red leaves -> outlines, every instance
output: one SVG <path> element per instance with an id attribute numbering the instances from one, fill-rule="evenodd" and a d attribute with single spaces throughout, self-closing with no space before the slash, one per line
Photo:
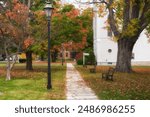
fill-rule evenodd
<path id="1" fill-rule="evenodd" d="M 0 21 L 1 21 L 3 25 L 2 25 L 1 29 L 3 32 L 3 36 L 7 36 L 7 40 L 8 38 L 10 42 L 11 41 L 17 44 L 21 43 L 22 44 L 25 38 L 27 38 L 30 26 L 29 28 L 29 18 L 28 14 L 29 16 L 29 11 L 28 7 L 23 4 L 22 4 L 17 0 L 13 0 L 13 1 L 10 6 L 12 7 L 9 7 L 9 5 L 5 12 L 5 14 L 1 14 L 0 17 Z M 28 41 L 26 45 L 25 46 L 25 47 L 30 46 L 27 44 L 31 44 L 31 40 L 30 42 Z"/>
<path id="2" fill-rule="evenodd" d="M 32 45 L 34 43 L 34 39 L 30 37 L 28 37 L 28 38 L 24 40 L 24 47 L 25 49 Z"/>
<path id="3" fill-rule="evenodd" d="M 22 5 L 18 0 L 13 0 L 12 5 L 10 6 L 13 6 L 9 8 L 5 11 L 5 15 L 1 15 L 0 20 L 1 20 L 3 24 L 2 29 L 4 33 L 3 35 L 9 35 L 11 39 L 14 39 L 14 41 L 19 41 L 19 40 L 24 38 L 23 35 L 25 34 L 22 34 L 28 31 L 28 11 L 29 11 L 27 7 L 27 5 L 26 7 L 23 3 Z"/>
<path id="4" fill-rule="evenodd" d="M 66 13 L 66 16 L 70 18 L 74 18 L 78 16 L 79 14 L 79 10 L 75 9 L 71 10 L 71 11 Z"/>
<path id="5" fill-rule="evenodd" d="M 6 11 L 6 15 L 9 19 L 14 21 L 20 25 L 23 24 L 27 23 L 28 15 L 28 11 L 29 11 L 28 7 L 24 5 L 19 3 L 19 2 L 16 1 L 18 0 L 14 0 L 13 3 L 13 9 L 12 10 L 8 10 Z"/>
<path id="6" fill-rule="evenodd" d="M 83 53 L 81 52 L 76 55 L 76 60 L 78 60 L 82 58 L 83 57 Z"/>

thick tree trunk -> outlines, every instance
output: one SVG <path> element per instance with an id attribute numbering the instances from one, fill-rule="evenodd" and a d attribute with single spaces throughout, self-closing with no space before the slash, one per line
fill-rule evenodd
<path id="1" fill-rule="evenodd" d="M 33 70 L 32 61 L 32 51 L 27 51 L 26 54 L 26 70 Z"/>
<path id="2" fill-rule="evenodd" d="M 128 72 L 128 73 L 132 72 L 131 61 L 132 56 L 132 52 L 135 42 L 129 40 L 134 40 L 131 38 L 129 39 L 119 39 L 118 44 L 118 51 L 117 58 L 116 71 L 121 72 Z"/>
<path id="3" fill-rule="evenodd" d="M 55 51 L 51 54 L 52 60 L 52 62 L 56 62 L 57 58 L 57 53 L 59 52 Z"/>
<path id="4" fill-rule="evenodd" d="M 58 53 L 58 51 L 55 51 L 54 54 L 54 62 L 56 62 Z"/>
<path id="5" fill-rule="evenodd" d="M 40 60 L 43 61 L 44 61 L 44 54 L 41 54 L 40 56 Z"/>

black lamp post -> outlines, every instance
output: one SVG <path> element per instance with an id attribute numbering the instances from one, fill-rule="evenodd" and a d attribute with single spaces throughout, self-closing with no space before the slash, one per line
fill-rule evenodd
<path id="1" fill-rule="evenodd" d="M 51 65 L 50 52 L 50 22 L 53 9 L 52 4 L 48 1 L 47 1 L 45 6 L 44 9 L 47 17 L 48 25 L 48 76 L 47 89 L 51 89 L 52 88 L 51 79 Z"/>

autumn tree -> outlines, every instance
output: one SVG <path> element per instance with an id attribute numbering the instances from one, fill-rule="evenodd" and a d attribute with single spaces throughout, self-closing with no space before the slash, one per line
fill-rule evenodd
<path id="1" fill-rule="evenodd" d="M 23 50 L 24 53 L 25 51 L 26 57 L 26 70 L 33 70 L 32 63 L 32 50 L 30 49 L 34 41 L 34 39 L 31 34 L 31 28 L 30 23 L 30 19 L 32 19 L 33 14 L 31 10 L 30 9 L 33 4 L 33 0 L 18 0 L 28 8 L 27 13 L 28 11 L 28 16 L 27 21 L 29 28 L 28 27 L 29 31 L 28 32 L 30 32 L 30 33 L 28 33 L 28 36 L 24 42 L 24 46 L 22 50 Z"/>
<path id="2" fill-rule="evenodd" d="M 89 63 L 90 62 L 92 64 L 94 64 L 95 60 L 95 58 L 93 50 L 93 12 L 92 8 L 87 8 L 83 10 L 80 17 L 81 17 L 81 19 L 83 26 L 87 31 L 86 45 L 85 46 L 82 51 L 90 54 L 89 58 L 88 56 L 87 58 Z"/>
<path id="3" fill-rule="evenodd" d="M 38 11 L 34 11 L 34 19 L 30 21 L 31 29 L 32 33 L 31 31 L 33 37 L 35 38 L 35 42 L 34 43 L 30 49 L 31 50 L 38 55 L 39 55 L 41 60 L 44 60 L 44 58 L 47 54 L 46 55 L 47 51 L 47 27 L 46 29 L 47 25 L 47 22 L 44 11 L 42 10 L 36 10 Z"/>
<path id="4" fill-rule="evenodd" d="M 10 80 L 11 78 L 10 72 L 17 59 L 17 55 L 20 51 L 20 50 L 23 45 L 24 41 L 26 38 L 28 34 L 27 35 L 28 30 L 28 26 L 27 22 L 28 12 L 25 12 L 29 9 L 27 7 L 16 0 L 10 1 L 9 0 L 7 1 L 2 3 L 1 8 L 2 9 L 0 15 L 0 21 L 1 25 L 0 30 L 1 37 L 1 41 L 3 44 L 3 48 L 4 48 L 7 60 L 7 73 L 6 80 Z M 11 64 L 11 60 L 12 58 L 12 62 Z"/>
<path id="5" fill-rule="evenodd" d="M 81 16 L 80 11 L 80 10 L 76 8 L 72 5 L 71 4 L 67 4 L 62 6 L 53 14 L 52 21 L 52 38 L 55 49 L 56 49 L 56 46 L 59 50 L 59 51 L 63 53 L 63 50 L 76 51 L 80 50 L 85 47 L 86 43 L 87 35 L 88 31 L 87 30 L 87 24 L 85 23 L 87 20 L 84 21 L 85 18 Z M 62 58 L 63 60 L 63 55 Z"/>
<path id="6" fill-rule="evenodd" d="M 47 21 L 46 16 L 43 10 L 45 2 L 46 1 L 36 0 L 35 0 L 33 4 L 31 0 L 30 14 L 31 13 L 30 23 L 31 29 L 31 36 L 34 37 L 34 43 L 31 44 L 33 45 L 27 46 L 29 47 L 25 49 L 26 53 L 30 53 L 34 52 L 35 54 L 39 55 L 41 60 L 44 60 L 45 56 L 47 56 Z M 30 66 L 31 69 L 32 65 L 31 61 L 29 65 L 27 62 L 27 66 Z M 30 62 L 31 60 L 31 55 L 30 57 L 26 56 L 28 57 L 26 58 L 30 58 Z M 54 2 L 54 7 L 56 7 L 56 5 Z"/>
<path id="7" fill-rule="evenodd" d="M 58 51 L 62 52 L 62 48 L 71 50 L 71 48 L 77 49 L 82 48 L 84 47 L 86 43 L 87 31 L 87 22 L 86 25 L 81 22 L 86 18 L 81 18 L 80 13 L 80 11 L 72 5 L 71 4 L 63 5 L 62 5 L 58 2 L 59 3 L 55 3 L 54 8 L 56 9 L 54 9 L 51 21 L 51 55 L 53 62 L 54 60 L 55 62 Z M 45 15 L 45 13 L 41 10 L 39 10 L 34 13 L 35 18 L 32 23 L 33 32 L 34 36 L 39 44 L 36 44 L 33 48 L 35 49 L 33 50 L 38 50 L 38 53 L 40 54 L 46 53 L 47 49 L 47 21 Z M 76 48 L 75 46 L 76 44 Z M 40 42 L 42 43 L 39 43 Z"/>
<path id="8" fill-rule="evenodd" d="M 117 39 L 118 46 L 118 50 L 117 61 L 116 70 L 120 72 L 131 72 L 132 70 L 131 65 L 132 51 L 135 44 L 138 39 L 139 36 L 144 29 L 148 26 L 150 22 L 147 20 L 150 18 L 149 13 L 150 15 L 150 0 L 124 0 L 118 1 L 114 0 L 110 0 L 105 4 L 108 6 L 109 14 L 109 21 L 111 29 L 112 30 L 114 35 Z M 124 7 L 121 7 L 122 6 Z M 119 26 L 120 25 L 122 26 Z"/>
<path id="9" fill-rule="evenodd" d="M 25 38 L 26 38 L 24 42 L 22 43 L 25 45 L 21 45 L 21 49 L 20 47 L 21 52 L 25 52 L 26 54 L 26 68 L 27 70 L 31 70 L 33 69 L 32 66 L 32 54 L 31 45 L 32 45 L 34 41 L 34 37 L 33 39 L 31 32 L 33 31 L 31 31 L 30 20 L 32 19 L 33 13 L 30 9 L 31 6 L 36 6 L 32 3 L 36 3 L 35 1 L 31 0 L 13 0 L 16 2 L 17 2 L 25 6 L 27 9 L 24 9 L 25 11 L 28 16 L 28 18 L 26 20 L 26 24 L 27 26 L 23 28 L 27 28 L 25 34 L 26 32 Z M 2 9 L 4 10 L 5 9 L 11 9 L 9 8 L 13 7 L 13 3 L 12 2 L 14 1 L 11 0 L 7 0 L 2 2 L 7 5 L 3 5 L 6 6 Z M 19 15 L 18 13 L 17 15 Z"/>
<path id="10" fill-rule="evenodd" d="M 36 20 L 38 11 L 41 10 L 42 12 L 45 1 L 41 0 L 19 0 L 20 2 L 28 7 L 28 18 L 29 32 L 30 32 L 28 36 L 27 40 L 25 40 L 25 44 L 26 44 L 25 48 L 23 50 L 26 54 L 26 70 L 33 70 L 32 61 L 32 54 L 38 52 L 38 53 L 40 52 L 40 48 L 39 47 L 41 42 L 43 38 L 37 37 L 38 36 L 34 36 L 38 33 L 40 33 L 40 29 L 41 27 L 39 29 L 35 28 L 38 27 L 39 24 L 38 24 L 37 20 L 38 22 L 39 19 Z M 40 40 L 38 39 L 40 38 Z M 44 23 L 44 20 L 43 21 Z M 41 26 L 41 23 L 40 25 Z"/>

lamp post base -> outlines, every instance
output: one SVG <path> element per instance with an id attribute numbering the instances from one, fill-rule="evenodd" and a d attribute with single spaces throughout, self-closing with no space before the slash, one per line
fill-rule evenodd
<path id="1" fill-rule="evenodd" d="M 47 89 L 52 89 L 52 86 L 51 85 L 47 85 Z"/>

